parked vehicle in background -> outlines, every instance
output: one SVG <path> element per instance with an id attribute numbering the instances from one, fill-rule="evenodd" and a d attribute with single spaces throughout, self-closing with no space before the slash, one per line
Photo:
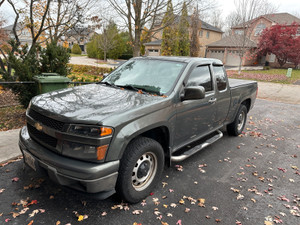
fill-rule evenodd
<path id="1" fill-rule="evenodd" d="M 220 60 L 199 58 L 163 57 L 137 57 L 126 62 L 111 73 L 100 83 L 76 87 L 52 92 L 37 96 L 33 98 L 27 110 L 27 126 L 23 127 L 20 133 L 20 148 L 24 156 L 25 163 L 35 170 L 42 168 L 47 171 L 51 179 L 59 183 L 81 191 L 92 193 L 101 193 L 104 199 L 117 191 L 126 201 L 133 203 L 139 202 L 147 196 L 158 182 L 165 165 L 171 165 L 171 161 L 181 161 L 221 138 L 224 134 L 219 130 L 226 125 L 229 134 L 237 136 L 242 132 L 246 122 L 247 114 L 255 102 L 257 91 L 257 85 L 256 81 L 228 80 L 225 70 Z"/>

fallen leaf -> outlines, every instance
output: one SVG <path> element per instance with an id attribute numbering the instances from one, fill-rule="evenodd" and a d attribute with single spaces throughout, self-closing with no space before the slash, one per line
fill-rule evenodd
<path id="1" fill-rule="evenodd" d="M 82 215 L 78 215 L 78 221 L 83 221 L 84 216 Z"/>
<path id="2" fill-rule="evenodd" d="M 182 225 L 182 221 L 180 220 L 178 220 L 176 224 L 177 225 Z"/>
<path id="3" fill-rule="evenodd" d="M 181 204 L 185 204 L 185 202 L 182 198 L 179 202 Z"/>
<path id="4" fill-rule="evenodd" d="M 173 217 L 173 214 L 171 213 L 167 213 L 168 218 L 169 217 Z"/>
<path id="5" fill-rule="evenodd" d="M 251 198 L 251 201 L 254 203 L 256 203 L 256 200 L 253 198 Z"/>
<path id="6" fill-rule="evenodd" d="M 244 195 L 240 194 L 237 194 L 239 195 L 235 198 L 238 200 L 240 200 L 244 199 Z"/>
<path id="7" fill-rule="evenodd" d="M 161 221 L 161 224 L 164 225 L 170 225 L 166 222 Z"/>
<path id="8" fill-rule="evenodd" d="M 31 220 L 28 224 L 28 225 L 32 225 L 34 221 L 35 220 Z"/>
<path id="9" fill-rule="evenodd" d="M 210 215 L 209 217 L 207 214 L 206 219 L 210 219 Z"/>
<path id="10" fill-rule="evenodd" d="M 176 203 L 172 203 L 169 205 L 173 208 L 177 207 L 177 204 Z"/>
<path id="11" fill-rule="evenodd" d="M 4 192 L 6 190 L 4 189 L 0 189 L 0 194 Z"/>
<path id="12" fill-rule="evenodd" d="M 164 208 L 168 208 L 168 205 L 164 204 L 163 205 Z"/>
<path id="13" fill-rule="evenodd" d="M 107 215 L 107 211 L 106 213 L 105 211 L 101 213 L 102 218 L 103 217 Z"/>
<path id="14" fill-rule="evenodd" d="M 143 210 L 134 210 L 132 213 L 132 214 L 137 215 L 144 213 L 143 212 Z"/>
<path id="15" fill-rule="evenodd" d="M 218 210 L 218 207 L 213 206 L 212 208 L 214 211 Z"/>
<path id="16" fill-rule="evenodd" d="M 13 178 L 12 179 L 13 182 L 18 182 L 19 180 L 19 178 L 17 177 L 15 177 Z"/>
<path id="17" fill-rule="evenodd" d="M 163 188 L 167 185 L 169 184 L 165 182 L 162 182 Z"/>
<path id="18" fill-rule="evenodd" d="M 175 191 L 173 189 L 169 189 L 170 194 L 171 193 Z"/>
<path id="19" fill-rule="evenodd" d="M 220 219 L 216 219 L 214 220 L 218 223 L 222 221 Z"/>
<path id="20" fill-rule="evenodd" d="M 37 210 L 33 210 L 31 214 L 29 214 L 29 217 L 34 217 L 38 212 L 39 214 L 39 210 L 35 209 Z"/>
<path id="21" fill-rule="evenodd" d="M 62 222 L 58 221 L 57 220 L 56 225 L 60 225 L 61 223 Z"/>
<path id="22" fill-rule="evenodd" d="M 186 213 L 190 212 L 190 208 L 186 208 L 185 210 L 185 214 Z"/>
<path id="23" fill-rule="evenodd" d="M 183 167 L 180 165 L 175 165 L 175 166 L 177 170 L 177 171 L 181 171 L 182 172 L 183 171 Z"/>
<path id="24" fill-rule="evenodd" d="M 273 222 L 269 221 L 264 221 L 264 225 L 273 225 Z"/>
<path id="25" fill-rule="evenodd" d="M 19 216 L 21 214 L 14 212 L 10 213 L 12 214 L 13 218 L 15 218 Z"/>
<path id="26" fill-rule="evenodd" d="M 141 204 L 143 207 L 147 204 L 146 201 L 147 200 L 143 200 L 141 203 Z"/>

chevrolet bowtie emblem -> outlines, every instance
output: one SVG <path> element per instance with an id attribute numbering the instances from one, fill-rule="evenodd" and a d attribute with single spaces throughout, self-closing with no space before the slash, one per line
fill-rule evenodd
<path id="1" fill-rule="evenodd" d="M 34 127 L 35 125 L 35 127 L 38 131 L 42 131 L 43 128 L 41 124 L 39 123 L 35 123 Z"/>

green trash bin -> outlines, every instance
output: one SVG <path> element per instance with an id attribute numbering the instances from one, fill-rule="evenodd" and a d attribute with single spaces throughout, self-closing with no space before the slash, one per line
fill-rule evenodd
<path id="1" fill-rule="evenodd" d="M 68 78 L 60 75 L 56 73 L 43 73 L 41 74 L 34 77 L 35 78 L 33 79 L 37 81 L 38 91 L 39 95 L 40 94 L 48 92 L 53 91 L 60 89 L 66 88 L 68 87 L 68 83 L 72 81 Z"/>

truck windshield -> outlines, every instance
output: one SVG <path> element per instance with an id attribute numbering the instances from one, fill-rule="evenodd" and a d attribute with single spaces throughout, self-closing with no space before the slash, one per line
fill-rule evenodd
<path id="1" fill-rule="evenodd" d="M 135 60 L 130 60 L 122 65 L 114 71 L 107 77 L 101 83 L 108 83 L 115 86 L 133 89 L 139 89 L 146 92 L 153 93 L 160 95 L 166 94 L 170 91 L 174 84 L 177 78 L 183 69 L 186 65 L 186 63 L 169 61 L 149 59 L 133 59 Z"/>

